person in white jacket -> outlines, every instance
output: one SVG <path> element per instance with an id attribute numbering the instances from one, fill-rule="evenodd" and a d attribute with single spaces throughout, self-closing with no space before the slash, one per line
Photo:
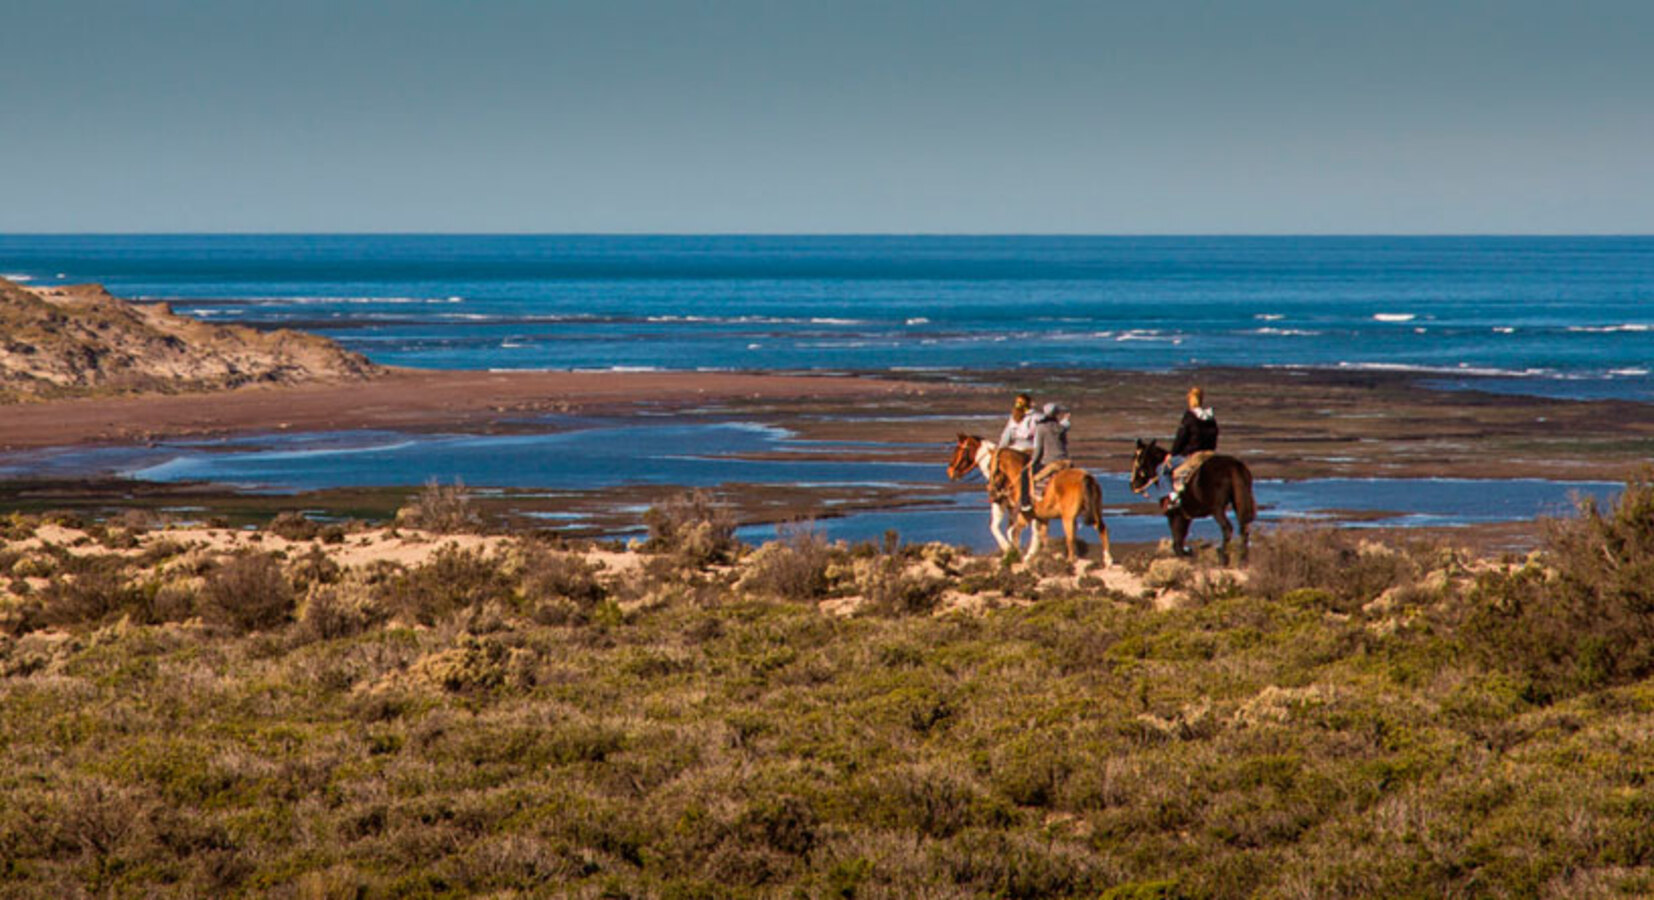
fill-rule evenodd
<path id="1" fill-rule="evenodd" d="M 1026 453 L 1032 453 L 1034 448 L 1035 428 L 1039 418 L 1031 413 L 1032 397 L 1025 393 L 1019 393 L 1015 399 L 1012 411 L 998 442 L 1000 448 L 1017 450 Z"/>

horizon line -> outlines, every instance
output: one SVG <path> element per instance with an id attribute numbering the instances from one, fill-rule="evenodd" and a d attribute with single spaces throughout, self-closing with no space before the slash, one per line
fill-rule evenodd
<path id="1" fill-rule="evenodd" d="M 1330 239 L 1375 238 L 1654 238 L 1654 232 L 1537 231 L 1487 232 L 1288 232 L 1191 231 L 1187 232 L 1035 232 L 966 231 L 950 232 L 912 231 L 704 231 L 486 231 L 356 230 L 334 231 L 291 230 L 65 231 L 0 231 L 0 238 L 27 237 L 542 237 L 571 238 L 1055 238 L 1149 239 L 1154 238 L 1323 238 Z"/>

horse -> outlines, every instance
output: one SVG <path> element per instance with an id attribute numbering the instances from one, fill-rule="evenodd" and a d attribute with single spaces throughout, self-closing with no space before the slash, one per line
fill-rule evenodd
<path id="1" fill-rule="evenodd" d="M 979 469 L 989 484 L 990 518 L 990 530 L 1002 553 L 1018 545 L 1015 523 L 1015 510 L 1012 499 L 1002 493 L 997 497 L 992 487 L 994 464 L 998 448 L 995 443 L 977 436 L 960 433 L 947 472 L 949 479 L 956 481 L 964 478 L 974 468 Z"/>
<path id="2" fill-rule="evenodd" d="M 1241 538 L 1241 560 L 1245 562 L 1249 549 L 1249 529 L 1257 514 L 1250 470 L 1243 462 L 1232 456 L 1214 455 L 1199 467 L 1186 482 L 1176 504 L 1162 503 L 1172 535 L 1174 553 L 1184 556 L 1193 555 L 1185 543 L 1193 519 L 1210 517 L 1216 520 L 1223 533 L 1222 556 L 1227 562 L 1233 529 L 1226 510 L 1232 508 L 1238 521 Z M 1160 468 L 1170 453 L 1152 440 L 1146 443 L 1139 438 L 1133 458 L 1130 485 L 1133 492 L 1146 496 L 1148 487 L 1158 480 Z"/>
<path id="3" fill-rule="evenodd" d="M 1102 517 L 1101 489 L 1096 479 L 1083 469 L 1067 468 L 1052 475 L 1040 497 L 1033 504 L 1034 535 L 1028 554 L 1029 560 L 1037 555 L 1048 537 L 1048 522 L 1059 517 L 1064 523 L 1068 561 L 1072 562 L 1077 558 L 1076 543 L 1079 523 L 1082 518 L 1097 530 L 1101 544 L 1104 568 L 1112 565 L 1108 531 Z M 1029 456 L 1019 451 L 1003 449 L 996 454 L 989 488 L 991 496 L 1002 496 L 1018 506 L 1018 527 L 1028 523 L 1029 516 L 1021 512 L 1021 473 L 1029 462 Z"/>

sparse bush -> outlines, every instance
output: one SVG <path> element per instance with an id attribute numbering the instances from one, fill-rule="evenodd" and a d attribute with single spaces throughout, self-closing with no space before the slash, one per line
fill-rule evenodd
<path id="1" fill-rule="evenodd" d="M 1326 592 L 1332 612 L 1353 613 L 1387 590 L 1418 578 L 1418 566 L 1409 555 L 1369 541 L 1357 541 L 1347 530 L 1281 528 L 1259 537 L 1251 554 L 1249 587 L 1252 593 L 1277 602 L 1292 592 L 1310 588 Z"/>
<path id="2" fill-rule="evenodd" d="M 371 586 L 354 575 L 337 583 L 311 585 L 299 610 L 299 619 L 308 633 L 316 639 L 328 640 L 355 635 L 384 620 L 386 615 Z"/>
<path id="3" fill-rule="evenodd" d="M 89 527 L 87 532 L 99 545 L 111 550 L 124 550 L 136 548 L 139 544 L 138 534 L 130 529 L 115 525 L 96 524 Z"/>
<path id="4" fill-rule="evenodd" d="M 480 551 L 464 550 L 451 544 L 438 550 L 425 564 L 400 574 L 386 582 L 381 589 L 386 606 L 396 614 L 421 624 L 431 625 L 458 609 L 478 607 L 490 600 L 505 601 L 510 599 L 515 586 L 495 560 L 484 557 Z"/>
<path id="5" fill-rule="evenodd" d="M 466 533 L 480 530 L 482 523 L 481 514 L 475 507 L 470 493 L 461 480 L 446 486 L 432 478 L 415 497 L 413 503 L 398 510 L 396 517 L 396 525 L 442 533 Z"/>
<path id="6" fill-rule="evenodd" d="M 780 539 L 762 546 L 745 561 L 745 570 L 738 585 L 741 590 L 797 601 L 816 600 L 826 595 L 829 589 L 828 566 L 831 557 L 830 546 L 808 523 L 783 528 Z"/>
<path id="7" fill-rule="evenodd" d="M 107 564 L 83 567 L 80 571 L 53 578 L 38 595 L 38 604 L 33 615 L 28 615 L 24 621 L 47 626 L 95 625 L 119 613 L 140 611 L 144 605 L 143 593 L 126 579 L 119 565 Z"/>
<path id="8" fill-rule="evenodd" d="M 457 646 L 428 656 L 415 664 L 414 670 L 425 678 L 449 691 L 459 692 L 488 690 L 501 686 L 507 678 L 509 649 L 494 639 L 480 639 L 474 635 L 466 635 Z"/>
<path id="9" fill-rule="evenodd" d="M 608 596 L 608 591 L 598 577 L 598 569 L 579 554 L 550 549 L 539 545 L 529 545 L 524 551 L 521 588 L 524 600 L 535 622 L 546 625 L 578 625 L 589 621 L 593 610 Z"/>
<path id="10" fill-rule="evenodd" d="M 740 546 L 734 535 L 736 520 L 728 507 L 715 502 L 711 494 L 701 489 L 673 496 L 653 506 L 645 513 L 644 520 L 649 529 L 649 537 L 645 545 L 646 551 L 674 555 L 688 564 L 699 565 L 726 562 L 734 557 Z"/>
<path id="11" fill-rule="evenodd" d="M 287 568 L 289 578 L 295 590 L 301 593 L 307 590 L 313 585 L 324 585 L 336 583 L 343 575 L 342 567 L 318 547 L 312 546 L 308 551 L 290 561 Z"/>
<path id="12" fill-rule="evenodd" d="M 25 540 L 33 536 L 39 524 L 37 518 L 14 512 L 4 517 L 0 517 L 0 539 L 15 541 Z"/>
<path id="13" fill-rule="evenodd" d="M 320 526 L 299 511 L 282 511 L 271 521 L 267 529 L 270 533 L 290 541 L 307 541 L 316 538 L 320 530 Z"/>
<path id="14" fill-rule="evenodd" d="M 860 561 L 857 566 L 857 588 L 873 608 L 887 614 L 898 615 L 924 614 L 934 610 L 946 586 L 946 579 L 926 571 L 914 571 L 909 567 L 907 555 L 900 545 L 899 536 L 894 530 L 886 533 L 882 552 L 870 559 Z"/>
<path id="15" fill-rule="evenodd" d="M 231 556 L 207 576 L 200 595 L 204 610 L 208 615 L 240 632 L 268 629 L 286 623 L 294 610 L 295 600 L 292 586 L 285 576 L 277 559 L 268 553 L 248 552 Z"/>

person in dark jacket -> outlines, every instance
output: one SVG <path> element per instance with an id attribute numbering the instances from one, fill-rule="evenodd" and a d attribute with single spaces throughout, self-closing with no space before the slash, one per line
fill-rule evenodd
<path id="1" fill-rule="evenodd" d="M 1031 488 L 1040 486 L 1055 473 L 1071 466 L 1067 443 L 1067 434 L 1070 422 L 1068 412 L 1055 402 L 1045 404 L 1034 428 L 1034 442 L 1029 464 L 1022 470 L 1021 481 L 1022 511 L 1026 514 L 1032 514 L 1034 495 Z"/>
<path id="2" fill-rule="evenodd" d="M 1172 469 L 1172 492 L 1167 502 L 1174 505 L 1179 501 L 1181 491 L 1188 479 L 1217 450 L 1219 427 L 1213 410 L 1204 404 L 1204 390 L 1194 385 L 1187 394 L 1187 406 L 1170 449 L 1171 457 L 1179 460 Z"/>

